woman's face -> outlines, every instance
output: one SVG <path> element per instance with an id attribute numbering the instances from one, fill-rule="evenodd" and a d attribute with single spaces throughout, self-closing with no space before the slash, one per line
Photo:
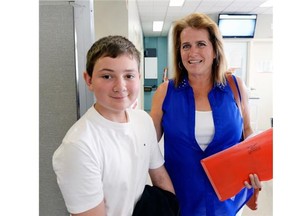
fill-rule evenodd
<path id="1" fill-rule="evenodd" d="M 195 75 L 201 75 L 205 74 L 212 73 L 212 66 L 215 55 L 212 44 L 209 39 L 209 32 L 205 29 L 198 29 L 187 27 L 181 32 L 180 37 L 180 50 L 182 62 L 184 66 L 188 72 L 188 74 Z"/>

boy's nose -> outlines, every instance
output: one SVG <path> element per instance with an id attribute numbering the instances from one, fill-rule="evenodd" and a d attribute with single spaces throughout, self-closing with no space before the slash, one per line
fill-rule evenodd
<path id="1" fill-rule="evenodd" d="M 113 88 L 113 92 L 122 92 L 126 90 L 126 84 L 124 80 L 122 79 L 120 79 L 116 81 L 114 86 Z"/>

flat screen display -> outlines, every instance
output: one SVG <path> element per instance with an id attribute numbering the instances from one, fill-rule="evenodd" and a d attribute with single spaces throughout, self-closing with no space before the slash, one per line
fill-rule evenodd
<path id="1" fill-rule="evenodd" d="M 218 25 L 223 38 L 254 38 L 257 16 L 256 14 L 219 14 L 218 21 Z"/>

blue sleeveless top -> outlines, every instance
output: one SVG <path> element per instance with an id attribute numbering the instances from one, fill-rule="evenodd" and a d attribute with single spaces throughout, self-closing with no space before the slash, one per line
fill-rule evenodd
<path id="1" fill-rule="evenodd" d="M 208 97 L 212 111 L 215 130 L 215 135 L 204 152 L 199 146 L 195 137 L 195 103 L 193 89 L 189 84 L 187 79 L 184 79 L 179 87 L 175 88 L 173 79 L 169 81 L 167 93 L 162 106 L 163 113 L 162 124 L 164 135 L 164 150 L 165 166 L 172 180 L 180 206 L 181 212 L 181 216 L 234 216 L 237 212 L 253 194 L 253 189 L 243 189 L 234 197 L 223 202 L 219 200 L 201 165 L 200 160 L 241 142 L 242 128 L 242 121 L 243 121 L 229 85 L 215 85 L 209 93 Z"/>

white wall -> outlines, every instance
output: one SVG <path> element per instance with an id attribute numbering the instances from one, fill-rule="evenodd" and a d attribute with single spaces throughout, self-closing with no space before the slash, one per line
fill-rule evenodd
<path id="1" fill-rule="evenodd" d="M 265 14 L 261 14 L 257 16 L 256 28 L 255 31 L 255 38 L 273 38 L 273 15 Z"/>
<path id="2" fill-rule="evenodd" d="M 270 118 L 273 117 L 273 63 L 272 65 L 273 57 L 273 43 L 272 39 L 256 39 L 250 42 L 250 53 L 249 76 L 249 81 L 248 83 L 249 87 L 256 90 L 251 91 L 251 97 L 255 96 L 259 98 L 256 109 L 257 109 L 254 118 L 258 118 L 258 125 L 255 131 L 262 131 L 271 127 L 271 123 Z M 253 119 L 253 110 L 251 106 L 251 116 Z"/>

